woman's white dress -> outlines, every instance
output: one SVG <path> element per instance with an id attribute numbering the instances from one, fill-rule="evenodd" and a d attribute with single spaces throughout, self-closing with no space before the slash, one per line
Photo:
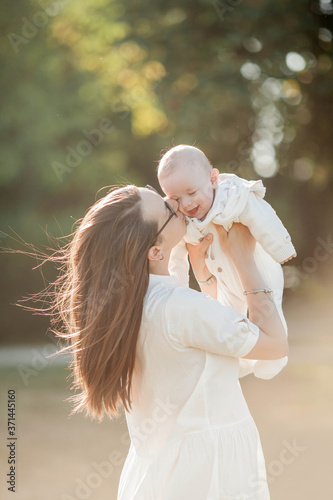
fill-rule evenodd
<path id="1" fill-rule="evenodd" d="M 222 305 L 216 300 L 204 294 L 180 285 L 174 276 L 151 275 L 148 290 L 145 297 L 142 323 L 138 339 L 136 361 L 132 382 L 132 412 L 125 412 L 131 443 L 121 474 L 117 500 L 270 500 L 266 476 L 265 461 L 257 428 L 248 408 L 239 383 L 239 358 L 250 352 L 258 340 L 259 329 L 245 317 Z"/>

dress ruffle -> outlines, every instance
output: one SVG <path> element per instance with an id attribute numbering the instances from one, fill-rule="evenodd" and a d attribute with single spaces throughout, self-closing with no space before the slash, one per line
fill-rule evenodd
<path id="1" fill-rule="evenodd" d="M 138 456 L 132 444 L 123 468 L 120 480 L 117 500 L 270 500 L 266 474 L 265 461 L 258 431 L 251 415 L 243 420 L 235 423 L 186 434 L 182 437 L 168 442 L 158 455 L 150 458 Z"/>

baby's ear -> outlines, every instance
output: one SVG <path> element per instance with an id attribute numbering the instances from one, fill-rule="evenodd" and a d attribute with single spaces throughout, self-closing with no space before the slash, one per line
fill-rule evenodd
<path id="1" fill-rule="evenodd" d="M 210 176 L 211 182 L 214 188 L 217 188 L 218 184 L 219 176 L 219 170 L 217 168 L 213 168 L 211 172 L 211 178 Z"/>

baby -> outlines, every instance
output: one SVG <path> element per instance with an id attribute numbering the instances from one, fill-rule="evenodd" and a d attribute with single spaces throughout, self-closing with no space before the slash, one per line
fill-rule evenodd
<path id="1" fill-rule="evenodd" d="M 212 233 L 214 238 L 207 252 L 206 263 L 208 269 L 217 281 L 217 298 L 223 305 L 231 307 L 240 314 L 247 315 L 247 303 L 239 276 L 233 262 L 223 252 L 214 224 L 220 224 L 228 231 L 234 222 L 239 222 L 247 226 L 256 240 L 254 256 L 258 268 L 272 292 L 271 295 L 277 307 L 287 335 L 288 331 L 282 308 L 282 302 L 284 282 L 281 264 L 296 256 L 295 248 L 287 231 L 271 206 L 263 198 L 266 190 L 261 180 L 248 181 L 233 174 L 219 174 L 218 170 L 212 166 L 202 151 L 192 146 L 180 145 L 169 150 L 160 160 L 157 174 L 160 185 L 167 198 L 174 199 L 179 203 L 179 209 L 186 217 L 187 231 L 183 240 L 172 250 L 169 272 L 177 277 L 180 283 L 189 286 L 189 266 L 188 255 L 185 243 L 197 245 L 206 234 Z M 288 357 L 276 360 L 256 360 L 240 359 L 239 378 L 253 372 L 256 377 L 268 379 L 274 377 L 288 363 Z"/>

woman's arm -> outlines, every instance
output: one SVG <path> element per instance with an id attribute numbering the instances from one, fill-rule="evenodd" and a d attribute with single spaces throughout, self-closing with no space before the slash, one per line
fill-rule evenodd
<path id="1" fill-rule="evenodd" d="M 269 294 L 262 292 L 255 293 L 246 295 L 249 312 L 249 320 L 260 328 L 258 341 L 251 351 L 243 358 L 254 359 L 278 359 L 288 355 L 288 342 L 283 325 L 275 305 Z M 220 239 L 223 250 L 233 261 L 236 267 L 243 285 L 244 291 L 266 289 L 267 285 L 261 276 L 256 265 L 253 255 L 255 244 L 255 240 L 246 226 L 237 223 L 232 226 L 228 233 L 222 226 L 216 226 Z"/>
<path id="2" fill-rule="evenodd" d="M 189 256 L 191 264 L 195 277 L 199 284 L 200 288 L 202 292 L 209 295 L 213 298 L 217 299 L 217 282 L 214 276 L 212 280 L 213 282 L 207 285 L 200 283 L 208 280 L 212 275 L 208 269 L 206 265 L 205 260 L 206 253 L 209 247 L 213 240 L 213 235 L 209 233 L 203 238 L 201 242 L 197 245 L 186 244 L 186 246 Z"/>

